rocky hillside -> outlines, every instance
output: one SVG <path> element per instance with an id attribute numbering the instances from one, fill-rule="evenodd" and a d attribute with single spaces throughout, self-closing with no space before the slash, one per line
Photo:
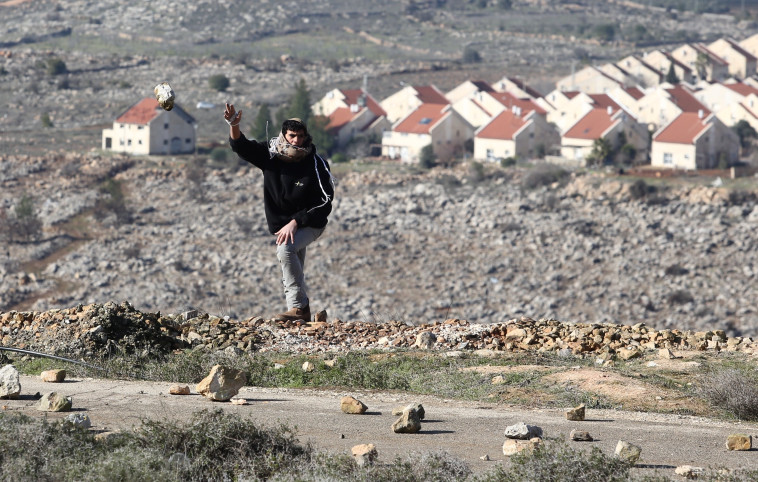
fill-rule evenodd
<path id="1" fill-rule="evenodd" d="M 645 324 L 656 329 L 723 330 L 730 335 L 754 335 L 758 325 L 758 252 L 755 235 L 758 212 L 755 193 L 707 186 L 703 180 L 658 182 L 647 181 L 645 190 L 623 176 L 556 172 L 546 168 L 436 169 L 424 173 L 392 164 L 366 165 L 337 165 L 337 199 L 328 229 L 308 253 L 307 272 L 313 311 L 326 309 L 330 317 L 350 321 L 420 324 L 459 318 L 474 323 L 496 323 L 523 316 L 595 323 Z M 194 167 L 181 160 L 71 155 L 32 158 L 0 157 L 1 206 L 9 217 L 24 194 L 34 197 L 43 229 L 38 242 L 6 242 L 0 256 L 0 311 L 65 308 L 81 304 L 129 301 L 139 310 L 178 314 L 192 308 L 237 319 L 259 316 L 267 319 L 284 308 L 279 268 L 263 216 L 260 174 L 231 160 L 223 167 Z M 115 203 L 110 180 L 122 186 L 123 204 Z"/>

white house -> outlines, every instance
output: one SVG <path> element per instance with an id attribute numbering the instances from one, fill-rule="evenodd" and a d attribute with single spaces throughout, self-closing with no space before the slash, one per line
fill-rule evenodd
<path id="1" fill-rule="evenodd" d="M 145 98 L 122 113 L 114 122 L 112 128 L 103 130 L 102 137 L 102 149 L 117 152 L 122 152 L 151 155 L 156 154 L 183 154 L 195 152 L 196 132 L 196 120 L 184 111 L 180 106 L 176 105 L 169 111 L 162 109 L 155 98 Z"/>

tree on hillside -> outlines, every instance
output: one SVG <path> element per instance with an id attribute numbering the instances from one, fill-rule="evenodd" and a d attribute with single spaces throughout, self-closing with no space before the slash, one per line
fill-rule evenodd
<path id="1" fill-rule="evenodd" d="M 279 110 L 277 115 L 279 126 L 286 120 L 292 118 L 299 118 L 307 125 L 308 131 L 320 153 L 326 155 L 330 154 L 334 146 L 334 139 L 326 130 L 329 120 L 328 118 L 321 116 L 314 116 L 311 108 L 310 97 L 310 93 L 304 79 L 301 78 L 299 82 L 295 85 L 295 89 L 289 101 Z"/>
<path id="2" fill-rule="evenodd" d="M 612 153 L 612 146 L 610 142 L 606 139 L 601 137 L 597 139 L 593 142 L 592 150 L 587 159 L 589 161 L 593 164 L 600 165 L 604 164 L 608 159 Z"/>
<path id="3" fill-rule="evenodd" d="M 267 141 L 270 134 L 272 136 L 276 133 L 277 129 L 273 124 L 270 109 L 266 103 L 260 106 L 250 131 L 252 138 L 261 141 Z"/>
<path id="4" fill-rule="evenodd" d="M 471 45 L 465 47 L 462 57 L 462 61 L 465 63 L 477 63 L 482 61 L 481 56 L 478 51 L 473 48 Z"/>
<path id="5" fill-rule="evenodd" d="M 212 76 L 208 79 L 209 85 L 212 89 L 217 90 L 215 91 L 223 92 L 229 87 L 230 83 L 229 79 L 223 74 L 217 74 Z"/>
<path id="6" fill-rule="evenodd" d="M 732 127 L 733 131 L 738 135 L 743 154 L 746 154 L 752 144 L 752 140 L 758 138 L 758 132 L 745 120 L 740 120 Z"/>

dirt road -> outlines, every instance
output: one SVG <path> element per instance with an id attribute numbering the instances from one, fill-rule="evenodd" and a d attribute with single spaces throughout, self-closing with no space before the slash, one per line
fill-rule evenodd
<path id="1" fill-rule="evenodd" d="M 193 385 L 191 395 L 177 396 L 169 394 L 170 383 L 88 379 L 72 379 L 60 384 L 43 383 L 37 377 L 23 376 L 21 399 L 1 401 L 5 410 L 37 417 L 62 418 L 68 414 L 38 412 L 34 394 L 54 391 L 72 397 L 74 412 L 88 412 L 93 424 L 93 430 L 104 431 L 129 428 L 138 425 L 143 418 L 168 418 L 186 420 L 193 411 L 219 408 L 254 419 L 264 426 L 274 426 L 281 422 L 295 428 L 301 442 L 311 441 L 317 448 L 335 452 L 349 453 L 352 446 L 363 443 L 375 443 L 381 460 L 391 462 L 397 454 L 401 456 L 414 452 L 445 451 L 465 461 L 476 471 L 486 470 L 508 459 L 502 453 L 505 427 L 520 422 L 543 427 L 545 438 L 567 438 L 572 429 L 587 430 L 596 440 L 592 442 L 570 442 L 576 447 L 588 448 L 594 445 L 611 455 L 618 441 L 624 440 L 642 447 L 642 457 L 636 468 L 643 473 L 652 474 L 655 470 L 672 477 L 678 465 L 758 469 L 758 450 L 740 452 L 726 451 L 725 440 L 730 433 L 758 434 L 758 423 L 730 423 L 695 417 L 609 410 L 587 410 L 587 421 L 567 422 L 562 409 L 529 410 L 508 406 L 384 392 L 352 392 L 244 387 L 238 396 L 247 400 L 248 405 L 212 402 L 195 393 Z M 391 414 L 393 408 L 416 401 L 422 403 L 426 413 L 421 432 L 413 435 L 393 433 L 390 428 L 396 417 Z M 345 415 L 339 409 L 340 397 L 351 394 L 370 407 L 365 415 Z M 490 461 L 481 460 L 487 454 Z"/>

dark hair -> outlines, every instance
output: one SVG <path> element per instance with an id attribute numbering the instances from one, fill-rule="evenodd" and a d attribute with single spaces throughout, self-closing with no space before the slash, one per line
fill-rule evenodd
<path id="1" fill-rule="evenodd" d="M 286 134 L 288 130 L 294 132 L 303 131 L 307 136 L 308 134 L 307 128 L 305 125 L 300 119 L 292 118 L 294 119 L 289 119 L 284 121 L 282 125 L 282 134 Z"/>

